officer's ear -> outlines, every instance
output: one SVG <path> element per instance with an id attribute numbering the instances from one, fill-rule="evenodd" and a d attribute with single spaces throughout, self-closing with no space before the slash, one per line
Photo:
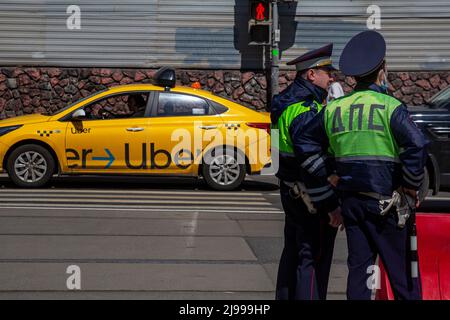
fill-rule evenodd
<path id="1" fill-rule="evenodd" d="M 386 72 L 385 68 L 381 68 L 378 72 L 377 78 L 376 80 L 376 84 L 380 85 L 381 84 L 382 84 L 385 78 L 388 78 L 385 76 Z"/>
<path id="2" fill-rule="evenodd" d="M 383 62 L 382 66 L 381 66 L 379 71 L 378 72 L 376 80 L 376 83 L 379 85 L 385 81 L 386 80 L 387 82 L 387 71 L 386 64 L 387 63 Z"/>
<path id="3" fill-rule="evenodd" d="M 316 78 L 315 70 L 313 69 L 308 69 L 307 71 L 306 69 L 305 75 L 305 79 L 311 82 L 313 82 Z"/>

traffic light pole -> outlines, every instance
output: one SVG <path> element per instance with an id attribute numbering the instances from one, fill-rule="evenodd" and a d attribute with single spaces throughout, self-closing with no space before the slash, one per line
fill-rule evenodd
<path id="1" fill-rule="evenodd" d="M 272 28 L 273 36 L 271 37 L 272 41 L 271 46 L 271 51 L 270 55 L 271 59 L 271 83 L 270 102 L 274 96 L 279 93 L 279 47 L 280 37 L 279 22 L 278 5 L 278 1 L 274 0 L 271 4 L 272 5 L 273 23 Z"/>
<path id="2" fill-rule="evenodd" d="M 249 36 L 248 46 L 263 46 L 264 54 L 264 68 L 267 81 L 270 85 L 267 89 L 268 94 L 267 109 L 270 109 L 270 105 L 274 95 L 278 94 L 279 90 L 279 49 L 280 35 L 279 24 L 278 3 L 282 0 L 250 0 L 249 3 L 250 12 L 248 28 Z"/>

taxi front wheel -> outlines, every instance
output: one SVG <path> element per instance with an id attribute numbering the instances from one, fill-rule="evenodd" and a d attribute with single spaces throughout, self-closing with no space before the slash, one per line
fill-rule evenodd
<path id="1" fill-rule="evenodd" d="M 7 160 L 6 168 L 9 176 L 13 183 L 20 187 L 35 188 L 45 185 L 53 175 L 55 167 L 55 161 L 49 151 L 42 146 L 29 144 L 21 146 L 12 151 Z"/>
<path id="2" fill-rule="evenodd" d="M 202 169 L 202 174 L 207 184 L 213 189 L 223 191 L 233 190 L 240 186 L 244 179 L 246 174 L 245 167 L 245 159 L 237 151 L 229 149 L 215 149 L 204 159 L 204 163 Z"/>

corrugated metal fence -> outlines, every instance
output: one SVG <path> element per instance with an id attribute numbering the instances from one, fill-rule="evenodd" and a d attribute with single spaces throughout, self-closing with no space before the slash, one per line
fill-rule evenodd
<path id="1" fill-rule="evenodd" d="M 0 65 L 24 65 L 85 67 L 156 67 L 167 65 L 183 68 L 200 68 L 221 69 L 262 68 L 263 53 L 261 48 L 247 48 L 245 36 L 247 26 L 248 0 L 208 0 L 204 1 L 182 0 L 18 0 L 12 1 L 0 0 Z M 335 43 L 335 57 L 336 61 L 343 47 L 351 36 L 366 29 L 367 9 L 368 5 L 379 5 L 381 9 L 381 31 L 388 41 L 388 61 L 393 70 L 450 70 L 450 0 L 432 1 L 400 1 L 303 0 L 296 3 L 280 5 L 282 29 L 282 64 L 312 48 L 331 42 Z M 66 20 L 71 15 L 65 12 L 70 5 L 78 5 L 81 10 L 81 30 L 69 30 L 66 26 Z"/>

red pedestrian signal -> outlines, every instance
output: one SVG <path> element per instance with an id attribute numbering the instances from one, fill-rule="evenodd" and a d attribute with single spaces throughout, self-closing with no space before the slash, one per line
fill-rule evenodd
<path id="1" fill-rule="evenodd" d="M 261 3 L 260 2 L 256 8 L 256 20 L 260 21 L 265 20 L 265 12 L 266 10 L 263 4 Z"/>
<path id="2" fill-rule="evenodd" d="M 270 2 L 268 1 L 252 1 L 251 9 L 252 15 L 252 19 L 256 20 L 257 21 L 269 21 L 270 19 Z"/>
<path id="3" fill-rule="evenodd" d="M 272 21 L 272 4 L 270 0 L 250 0 L 250 4 L 249 35 L 249 45 L 271 45 Z"/>

